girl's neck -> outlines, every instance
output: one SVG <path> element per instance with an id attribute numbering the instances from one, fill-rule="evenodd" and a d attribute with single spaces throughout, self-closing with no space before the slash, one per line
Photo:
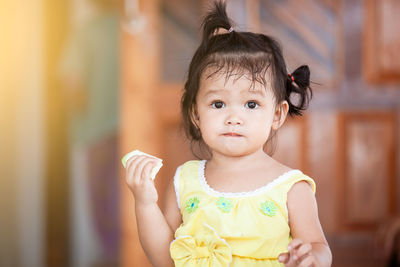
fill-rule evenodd
<path id="1" fill-rule="evenodd" d="M 253 153 L 247 155 L 234 157 L 221 154 L 214 152 L 212 157 L 207 163 L 208 167 L 213 169 L 215 168 L 225 170 L 231 170 L 233 171 L 246 169 L 259 163 L 265 164 L 267 162 L 271 162 L 272 158 L 265 154 L 263 150 L 261 149 Z"/>

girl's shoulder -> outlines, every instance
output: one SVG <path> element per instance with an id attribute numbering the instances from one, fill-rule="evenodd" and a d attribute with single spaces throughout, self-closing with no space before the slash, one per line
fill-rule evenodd
<path id="1" fill-rule="evenodd" d="M 286 191 L 290 191 L 291 188 L 296 184 L 303 181 L 308 183 L 311 187 L 314 193 L 316 189 L 315 182 L 312 178 L 302 172 L 301 170 L 292 168 L 273 159 L 273 163 L 269 166 L 273 171 L 274 175 L 271 176 L 276 177 L 278 177 L 272 182 L 274 182 L 281 187 L 283 187 Z"/>
<path id="2" fill-rule="evenodd" d="M 179 178 L 182 177 L 190 177 L 193 179 L 198 177 L 199 169 L 201 165 L 202 161 L 203 160 L 190 160 L 188 161 L 187 161 L 177 167 L 174 177 L 175 183 L 178 183 Z"/>
<path id="3" fill-rule="evenodd" d="M 307 183 L 311 188 L 315 195 L 316 189 L 316 185 L 314 179 L 313 179 L 304 173 L 299 169 L 295 169 L 287 166 L 278 162 L 275 162 L 274 167 L 275 177 L 277 177 L 272 183 L 276 184 L 276 186 L 281 188 L 287 192 L 291 190 L 293 186 L 303 181 Z"/>
<path id="4" fill-rule="evenodd" d="M 202 160 L 188 160 L 177 167 L 176 171 L 181 171 L 183 169 L 193 169 L 198 167 Z"/>
<path id="5" fill-rule="evenodd" d="M 191 167 L 195 167 L 199 165 L 199 163 L 203 160 L 189 160 L 185 162 L 178 167 L 181 167 L 185 166 L 185 168 Z"/>
<path id="6" fill-rule="evenodd" d="M 187 174 L 193 174 L 191 175 L 197 174 L 200 166 L 202 162 L 202 160 L 190 160 L 188 161 L 187 161 L 177 167 L 175 175 L 182 175 L 182 173 Z"/>

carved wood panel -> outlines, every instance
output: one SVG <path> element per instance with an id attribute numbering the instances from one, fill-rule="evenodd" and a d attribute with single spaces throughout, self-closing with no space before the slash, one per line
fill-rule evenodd
<path id="1" fill-rule="evenodd" d="M 399 52 L 400 44 L 400 32 L 398 28 L 400 24 L 400 18 L 398 14 L 400 13 L 400 2 L 396 0 L 384 0 L 380 1 L 368 0 L 365 3 L 364 34 L 363 51 L 364 71 L 367 81 L 375 83 L 391 83 L 400 81 L 400 56 Z"/>
<path id="2" fill-rule="evenodd" d="M 389 112 L 378 111 L 376 112 L 344 112 L 339 114 L 338 127 L 339 138 L 338 148 L 338 152 L 339 174 L 338 172 L 339 193 L 338 197 L 339 205 L 338 215 L 342 229 L 359 230 L 371 230 L 380 222 L 395 212 L 395 138 L 396 124 L 395 113 Z"/>

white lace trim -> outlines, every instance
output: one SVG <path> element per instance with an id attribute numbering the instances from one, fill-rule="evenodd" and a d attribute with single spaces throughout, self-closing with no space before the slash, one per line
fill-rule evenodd
<path id="1" fill-rule="evenodd" d="M 204 190 L 209 194 L 216 197 L 227 197 L 231 198 L 238 197 L 249 197 L 261 194 L 273 188 L 279 184 L 289 179 L 293 174 L 302 173 L 300 170 L 296 169 L 291 170 L 284 173 L 267 184 L 263 186 L 252 191 L 240 192 L 220 192 L 215 190 L 209 186 L 206 180 L 204 172 L 205 172 L 205 168 L 206 160 L 202 160 L 199 164 L 199 168 L 198 172 L 199 176 L 199 181 Z"/>
<path id="2" fill-rule="evenodd" d="M 176 195 L 178 207 L 180 211 L 181 208 L 180 206 L 179 191 L 179 179 L 181 168 L 183 166 L 179 166 L 176 171 L 176 172 L 174 176 L 174 187 Z"/>

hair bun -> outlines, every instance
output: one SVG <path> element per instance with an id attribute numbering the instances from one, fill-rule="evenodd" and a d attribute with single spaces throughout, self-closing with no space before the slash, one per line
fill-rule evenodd
<path id="1" fill-rule="evenodd" d="M 232 23 L 228 16 L 226 12 L 226 3 L 222 1 L 217 1 L 213 3 L 213 7 L 208 14 L 203 20 L 202 25 L 203 31 L 203 35 L 202 44 L 206 44 L 210 38 L 219 33 L 222 28 L 228 33 L 232 27 Z"/>
<path id="2" fill-rule="evenodd" d="M 306 65 L 302 65 L 289 75 L 287 82 L 286 91 L 287 92 L 286 99 L 289 104 L 289 116 L 298 115 L 302 116 L 302 111 L 307 110 L 308 104 L 312 97 L 312 90 L 310 86 L 310 68 Z M 292 93 L 296 93 L 300 98 L 298 104 L 293 103 L 290 98 Z"/>
<path id="3" fill-rule="evenodd" d="M 291 74 L 294 78 L 294 81 L 299 87 L 304 88 L 309 87 L 310 83 L 310 71 L 308 66 L 307 65 L 303 65 L 299 67 Z"/>

